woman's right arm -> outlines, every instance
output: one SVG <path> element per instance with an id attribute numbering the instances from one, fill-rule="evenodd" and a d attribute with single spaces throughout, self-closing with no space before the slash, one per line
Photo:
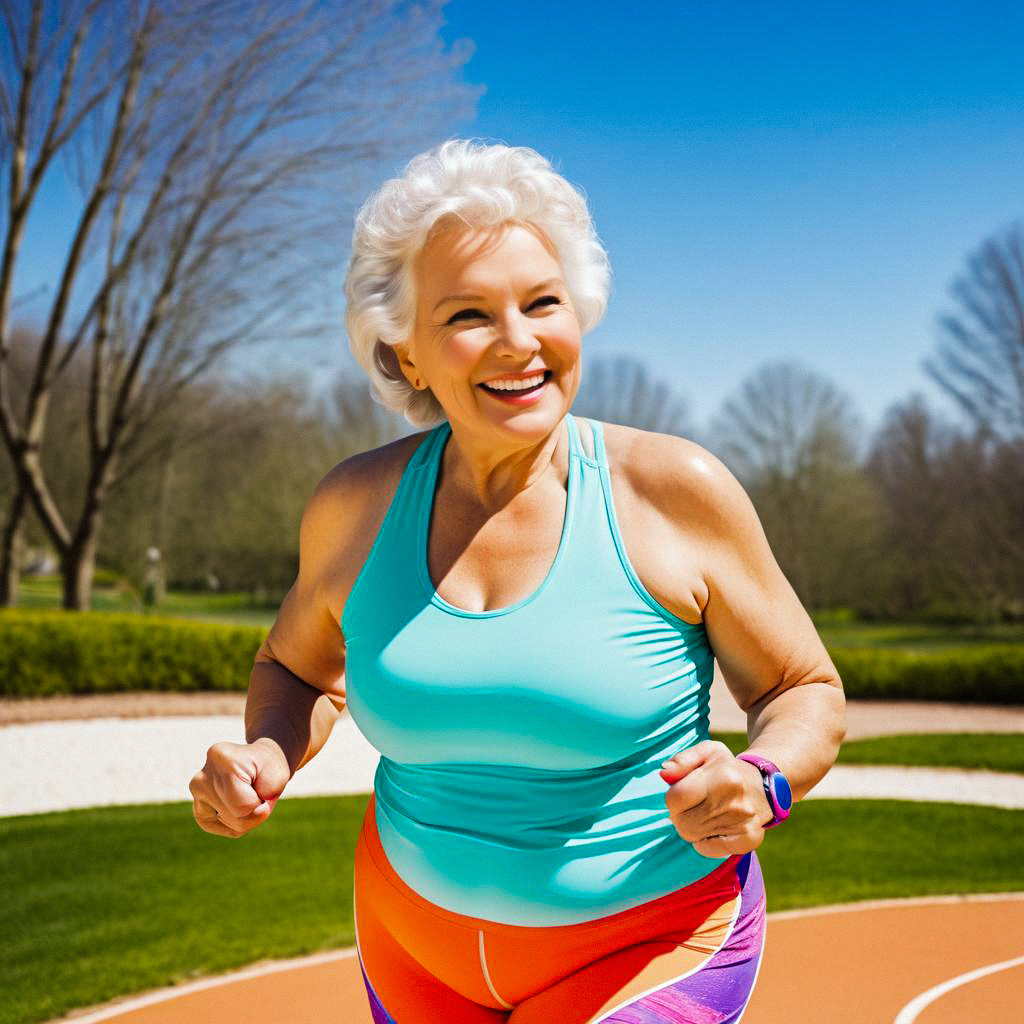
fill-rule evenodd
<path id="1" fill-rule="evenodd" d="M 357 476 L 349 460 L 334 468 L 319 484 L 304 511 L 300 527 L 299 573 L 257 655 L 250 680 L 245 713 L 246 741 L 267 740 L 279 746 L 293 774 L 321 750 L 345 705 L 344 671 L 345 659 L 344 641 L 332 602 L 339 575 L 335 569 L 357 521 Z"/>
<path id="2" fill-rule="evenodd" d="M 257 655 L 251 675 L 245 710 L 245 744 L 222 742 L 209 747 L 206 763 L 190 782 L 196 822 L 207 832 L 231 837 L 240 836 L 266 819 L 291 776 L 322 748 L 345 705 L 345 648 L 339 624 L 341 595 L 336 593 L 339 578 L 349 575 L 338 567 L 352 545 L 360 522 L 362 462 L 356 456 L 336 466 L 321 481 L 304 510 L 300 528 L 299 573 Z"/>

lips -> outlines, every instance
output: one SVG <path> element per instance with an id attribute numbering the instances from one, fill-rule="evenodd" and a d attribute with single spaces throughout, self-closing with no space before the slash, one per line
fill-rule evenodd
<path id="1" fill-rule="evenodd" d="M 481 382 L 476 385 L 479 387 L 485 387 L 494 382 L 503 382 L 510 381 L 517 382 L 533 378 L 542 373 L 543 377 L 542 383 L 546 383 L 551 379 L 552 371 L 545 367 L 544 369 L 516 375 L 508 375 Z"/>

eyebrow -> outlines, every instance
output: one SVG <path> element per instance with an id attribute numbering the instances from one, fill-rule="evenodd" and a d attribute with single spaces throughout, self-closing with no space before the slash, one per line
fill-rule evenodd
<path id="1" fill-rule="evenodd" d="M 441 299 L 435 306 L 431 312 L 435 312 L 439 307 L 448 302 L 455 301 L 481 301 L 485 296 L 475 295 L 452 295 Z M 527 293 L 549 287 L 554 284 L 562 284 L 561 278 L 556 277 L 552 277 L 532 286 Z"/>

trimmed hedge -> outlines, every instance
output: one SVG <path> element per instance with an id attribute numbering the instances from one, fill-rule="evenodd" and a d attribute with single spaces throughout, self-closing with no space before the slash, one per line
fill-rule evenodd
<path id="1" fill-rule="evenodd" d="M 0 696 L 17 697 L 132 691 L 246 691 L 257 651 L 268 631 L 260 627 L 232 626 L 142 615 L 0 609 Z M 1024 705 L 1024 645 L 984 644 L 925 654 L 878 648 L 829 648 L 829 653 L 843 681 L 846 696 L 851 699 L 909 700 Z"/>
<path id="2" fill-rule="evenodd" d="M 829 654 L 842 680 L 846 696 L 852 699 L 906 700 L 1013 705 L 1024 704 L 1024 645 L 1000 644 L 983 644 L 930 653 L 913 653 L 899 650 L 866 648 L 829 648 Z"/>
<path id="3" fill-rule="evenodd" d="M 258 627 L 220 625 L 144 615 L 0 609 L 0 696 L 18 697 L 135 691 L 247 691 L 255 656 L 268 630 Z"/>

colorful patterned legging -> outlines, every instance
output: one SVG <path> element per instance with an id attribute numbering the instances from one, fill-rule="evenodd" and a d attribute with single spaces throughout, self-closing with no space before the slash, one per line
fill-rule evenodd
<path id="1" fill-rule="evenodd" d="M 376 829 L 374 801 L 371 797 L 356 848 L 354 902 L 357 950 L 375 1024 L 421 1024 L 442 1021 L 466 1024 L 731 1024 L 740 1020 L 752 992 L 763 955 L 765 935 L 765 895 L 760 867 L 754 851 L 727 859 L 704 879 L 640 906 L 591 921 L 561 926 L 532 927 L 503 924 L 455 913 L 425 900 L 399 878 L 385 855 Z"/>

